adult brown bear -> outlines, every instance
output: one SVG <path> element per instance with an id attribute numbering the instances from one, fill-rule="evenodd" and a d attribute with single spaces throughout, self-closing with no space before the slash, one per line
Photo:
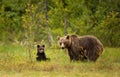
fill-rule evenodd
<path id="1" fill-rule="evenodd" d="M 67 48 L 68 49 L 68 53 L 71 61 L 75 60 L 75 61 L 79 60 L 84 61 L 85 60 L 96 61 L 99 56 L 100 56 L 103 51 L 103 45 L 102 44 L 95 36 L 89 35 L 82 36 L 78 37 L 77 35 L 73 34 L 74 35 L 69 35 L 62 37 L 58 37 L 58 42 L 60 46 L 62 49 Z"/>

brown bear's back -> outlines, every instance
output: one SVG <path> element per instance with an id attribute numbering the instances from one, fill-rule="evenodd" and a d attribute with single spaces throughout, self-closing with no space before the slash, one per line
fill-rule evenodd
<path id="1" fill-rule="evenodd" d="M 103 46 L 101 42 L 94 36 L 90 35 L 85 35 L 87 36 L 83 36 L 79 37 L 79 44 L 84 46 L 91 47 L 89 48 L 96 46 L 96 45 L 100 45 Z"/>

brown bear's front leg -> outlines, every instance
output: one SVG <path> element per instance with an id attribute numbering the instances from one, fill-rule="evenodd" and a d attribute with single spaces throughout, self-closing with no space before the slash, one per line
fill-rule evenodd
<path id="1" fill-rule="evenodd" d="M 68 48 L 68 52 L 70 59 L 70 61 L 78 61 L 79 60 L 79 56 L 78 58 L 77 54 L 75 54 L 73 50 L 71 49 L 73 48 Z"/>
<path id="2" fill-rule="evenodd" d="M 71 50 L 68 50 L 69 58 L 70 56 L 70 61 L 73 61 L 74 59 L 72 55 Z"/>

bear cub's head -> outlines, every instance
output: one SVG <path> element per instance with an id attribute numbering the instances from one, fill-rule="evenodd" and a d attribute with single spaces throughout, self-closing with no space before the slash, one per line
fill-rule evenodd
<path id="1" fill-rule="evenodd" d="M 37 53 L 43 53 L 44 51 L 45 45 L 39 46 L 41 45 L 37 45 Z"/>
<path id="2" fill-rule="evenodd" d="M 69 35 L 68 36 L 60 37 L 59 36 L 57 37 L 59 46 L 63 49 L 66 48 L 70 47 L 71 43 L 71 39 Z"/>

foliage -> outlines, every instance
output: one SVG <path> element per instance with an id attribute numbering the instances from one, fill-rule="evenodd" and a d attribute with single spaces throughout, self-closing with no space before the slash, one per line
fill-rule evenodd
<path id="1" fill-rule="evenodd" d="M 120 8 L 119 10 L 120 4 L 120 0 L 115 0 L 117 1 L 111 0 L 104 0 L 106 1 L 100 0 L 54 0 L 47 0 L 47 4 L 48 22 L 47 21 L 48 26 L 47 27 L 45 26 L 46 24 L 45 9 L 44 0 L 1 0 L 0 3 L 0 37 L 1 35 L 0 41 L 3 42 L 7 43 L 9 42 L 16 43 L 20 43 L 24 41 L 26 32 L 25 30 L 28 30 L 28 27 L 27 27 L 25 22 L 27 22 L 27 24 L 30 28 L 31 25 L 31 32 L 34 36 L 34 42 L 37 41 L 37 42 L 43 40 L 46 42 L 44 43 L 48 43 L 48 33 L 51 33 L 51 37 L 56 41 L 56 37 L 59 35 L 63 36 L 65 34 L 65 30 L 67 34 L 73 34 L 84 35 L 88 34 L 97 36 L 103 43 L 106 46 L 113 46 L 117 47 L 120 46 Z M 33 9 L 32 15 L 29 15 L 28 4 L 32 5 L 32 11 Z M 32 27 L 33 24 L 36 27 Z"/>

